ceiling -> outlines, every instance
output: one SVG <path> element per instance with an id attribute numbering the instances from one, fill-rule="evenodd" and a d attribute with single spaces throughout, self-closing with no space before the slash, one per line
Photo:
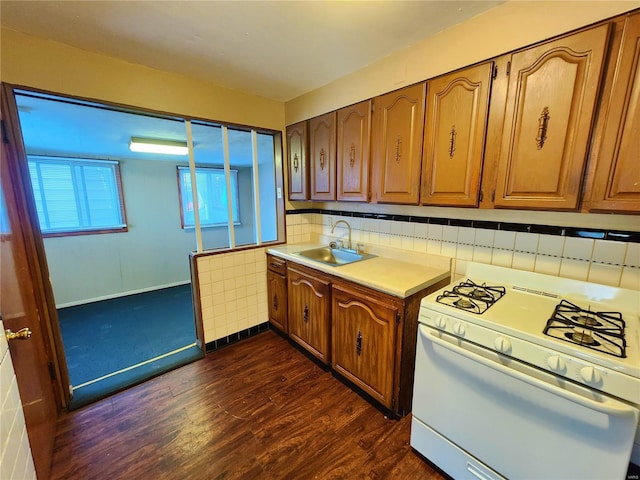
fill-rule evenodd
<path id="1" fill-rule="evenodd" d="M 503 1 L 492 0 L 476 1 L 445 0 L 391 1 L 119 1 L 21 1 L 1 0 L 0 5 L 0 21 L 2 26 L 34 36 L 56 41 L 150 67 L 204 80 L 220 86 L 285 102 L 329 83 L 416 43 L 425 38 L 494 7 Z"/>
<path id="2" fill-rule="evenodd" d="M 2 26 L 34 36 L 56 41 L 150 67 L 188 76 L 232 89 L 285 102 L 320 87 L 497 5 L 502 1 L 434 1 L 311 1 L 56 1 L 0 0 L 0 21 Z M 128 145 L 131 136 L 186 141 L 185 123 L 41 98 L 18 96 L 17 100 L 25 145 L 29 154 L 129 159 L 176 159 L 129 152 Z M 220 134 L 209 127 L 194 126 L 194 150 L 197 162 L 203 163 L 210 158 L 222 158 Z M 251 152 L 243 133 L 229 138 L 238 167 L 251 165 Z"/>

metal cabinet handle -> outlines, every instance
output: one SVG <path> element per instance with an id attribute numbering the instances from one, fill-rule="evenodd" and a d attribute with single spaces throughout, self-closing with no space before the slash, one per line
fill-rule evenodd
<path id="1" fill-rule="evenodd" d="M 449 153 L 450 159 L 453 159 L 455 151 L 455 143 L 457 134 L 456 129 L 454 124 L 451 128 L 450 132 L 449 147 Z"/>
<path id="2" fill-rule="evenodd" d="M 293 162 L 293 167 L 295 172 L 297 173 L 299 167 L 299 163 L 298 154 L 296 153 L 294 153 Z"/>
<path id="3" fill-rule="evenodd" d="M 278 310 L 278 299 L 277 294 L 274 294 L 273 301 L 273 306 L 275 310 Z"/>
<path id="4" fill-rule="evenodd" d="M 25 340 L 31 337 L 32 333 L 29 328 L 25 327 L 15 332 L 9 329 L 5 329 L 5 334 L 7 341 L 18 340 Z"/>
<path id="5" fill-rule="evenodd" d="M 309 319 L 309 309 L 308 305 L 305 305 L 303 311 L 303 321 L 306 323 L 308 323 Z"/>
<path id="6" fill-rule="evenodd" d="M 547 139 L 547 134 L 548 124 L 550 117 L 549 112 L 549 108 L 545 106 L 543 109 L 541 114 L 539 118 L 538 132 L 538 136 L 536 137 L 536 141 L 538 150 L 542 149 Z"/>
<path id="7" fill-rule="evenodd" d="M 362 351 L 362 332 L 360 331 L 359 330 L 356 339 L 356 353 L 359 357 L 361 355 Z"/>

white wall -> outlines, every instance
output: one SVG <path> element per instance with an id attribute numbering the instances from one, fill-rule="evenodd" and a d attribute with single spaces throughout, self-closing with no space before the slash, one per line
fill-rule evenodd
<path id="1" fill-rule="evenodd" d="M 29 480 L 36 479 L 35 469 L 31 453 L 20 397 L 6 338 L 4 334 L 3 323 L 0 319 L 0 479 Z"/>

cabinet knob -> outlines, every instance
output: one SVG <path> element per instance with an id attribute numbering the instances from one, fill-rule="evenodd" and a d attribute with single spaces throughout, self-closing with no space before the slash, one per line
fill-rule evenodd
<path id="1" fill-rule="evenodd" d="M 308 323 L 309 319 L 309 309 L 308 305 L 305 305 L 303 309 L 303 321 L 306 323 Z"/>

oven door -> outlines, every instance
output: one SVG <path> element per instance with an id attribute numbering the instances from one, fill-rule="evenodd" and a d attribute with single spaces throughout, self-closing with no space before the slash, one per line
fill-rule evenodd
<path id="1" fill-rule="evenodd" d="M 411 443 L 416 450 L 455 478 L 499 478 L 493 473 L 512 479 L 625 479 L 639 414 L 638 409 L 620 401 L 577 385 L 510 358 L 462 340 L 421 324 L 418 331 Z"/>

